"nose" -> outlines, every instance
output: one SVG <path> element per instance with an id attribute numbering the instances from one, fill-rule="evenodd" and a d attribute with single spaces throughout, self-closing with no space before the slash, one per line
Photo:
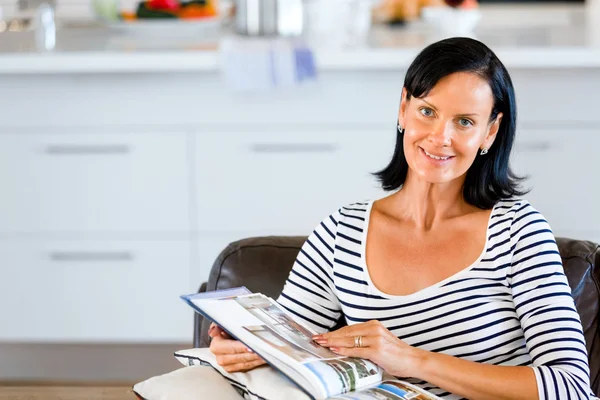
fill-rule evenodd
<path id="1" fill-rule="evenodd" d="M 428 134 L 428 139 L 434 146 L 439 147 L 445 147 L 451 145 L 453 128 L 451 124 L 440 121 L 434 125 L 429 135 Z"/>

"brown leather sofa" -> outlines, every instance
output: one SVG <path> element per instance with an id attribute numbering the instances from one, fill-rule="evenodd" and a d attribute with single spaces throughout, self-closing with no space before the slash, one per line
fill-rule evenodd
<path id="1" fill-rule="evenodd" d="M 200 292 L 243 286 L 254 292 L 259 292 L 274 298 L 278 297 L 295 259 L 306 237 L 284 237 L 272 236 L 245 239 L 231 243 L 220 254 L 213 265 L 208 281 L 202 284 Z M 596 394 L 600 394 L 600 246 L 593 242 L 561 238 L 556 238 L 565 270 L 582 323 L 589 357 L 592 388 Z M 207 332 L 210 322 L 195 314 L 194 329 L 194 347 L 205 347 L 209 345 Z M 339 326 L 344 324 L 341 320 Z"/>

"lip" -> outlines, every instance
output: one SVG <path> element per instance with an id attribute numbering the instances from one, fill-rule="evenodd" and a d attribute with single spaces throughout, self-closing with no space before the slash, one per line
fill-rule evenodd
<path id="1" fill-rule="evenodd" d="M 430 157 L 426 154 L 424 149 L 420 147 L 419 148 L 420 152 L 422 155 L 424 157 L 429 161 L 437 165 L 442 165 L 447 163 L 451 161 L 455 156 L 445 155 L 440 155 L 433 153 L 430 152 L 428 153 L 438 157 L 449 157 L 448 159 L 444 160 L 437 160 Z"/>

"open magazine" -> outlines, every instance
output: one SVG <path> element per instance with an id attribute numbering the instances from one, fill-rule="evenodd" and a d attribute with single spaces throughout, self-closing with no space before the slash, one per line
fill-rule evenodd
<path id="1" fill-rule="evenodd" d="M 231 336 L 251 349 L 273 367 L 282 373 L 313 399 L 399 400 L 403 399 L 430 400 L 440 398 L 404 381 L 384 379 L 383 369 L 368 360 L 341 356 L 318 344 L 311 339 L 316 332 L 301 324 L 296 320 L 274 300 L 264 295 L 251 293 L 245 287 L 226 290 L 180 296 L 196 311 L 221 327 Z"/>

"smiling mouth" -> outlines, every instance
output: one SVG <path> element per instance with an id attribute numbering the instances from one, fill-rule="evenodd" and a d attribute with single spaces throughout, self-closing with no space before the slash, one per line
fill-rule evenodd
<path id="1" fill-rule="evenodd" d="M 420 148 L 424 154 L 424 155 L 433 160 L 442 161 L 446 161 L 452 158 L 454 158 L 454 156 L 440 156 L 434 155 L 426 151 L 425 149 L 421 148 Z"/>

